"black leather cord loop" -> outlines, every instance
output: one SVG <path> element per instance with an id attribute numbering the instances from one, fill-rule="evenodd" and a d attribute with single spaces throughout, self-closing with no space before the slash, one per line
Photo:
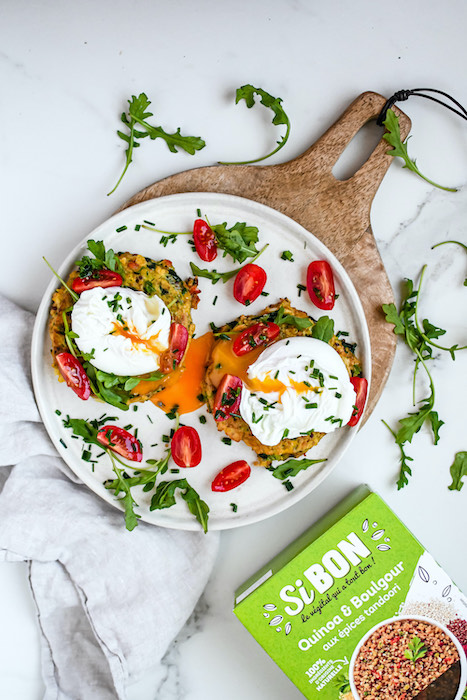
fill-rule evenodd
<path id="1" fill-rule="evenodd" d="M 467 110 L 455 99 L 447 93 L 440 90 L 429 88 L 417 88 L 413 89 L 406 89 L 395 92 L 393 96 L 388 99 L 382 109 L 376 121 L 379 126 L 382 126 L 386 118 L 387 111 L 397 102 L 405 101 L 411 96 L 417 96 L 429 99 L 447 108 L 461 117 L 467 120 Z M 436 97 L 425 93 L 435 93 L 442 96 L 453 103 L 455 107 Z"/>

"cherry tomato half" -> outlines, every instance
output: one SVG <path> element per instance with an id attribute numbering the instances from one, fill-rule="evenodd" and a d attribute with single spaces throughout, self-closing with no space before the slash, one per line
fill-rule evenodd
<path id="1" fill-rule="evenodd" d="M 193 428 L 189 426 L 182 426 L 176 430 L 172 438 L 171 445 L 171 450 L 172 458 L 179 467 L 188 468 L 195 467 L 200 463 L 202 456 L 202 451 L 200 439 L 197 431 Z"/>
<path id="2" fill-rule="evenodd" d="M 77 395 L 81 400 L 87 400 L 91 393 L 90 383 L 84 369 L 79 361 L 69 352 L 63 352 L 57 354 L 55 358 L 60 372 L 66 383 Z"/>
<path id="3" fill-rule="evenodd" d="M 131 461 L 142 462 L 142 449 L 141 444 L 137 438 L 126 430 L 117 426 L 111 425 L 105 425 L 98 431 L 97 438 L 99 443 L 115 452 L 125 458 Z"/>
<path id="4" fill-rule="evenodd" d="M 218 473 L 212 482 L 211 487 L 212 491 L 217 492 L 224 492 L 235 488 L 247 480 L 250 475 L 251 469 L 248 463 L 244 460 L 239 460 L 227 466 Z"/>
<path id="5" fill-rule="evenodd" d="M 233 343 L 233 351 L 237 356 L 241 356 L 260 346 L 268 344 L 268 342 L 276 338 L 280 334 L 280 329 L 278 325 L 272 322 L 263 323 L 261 322 L 248 327 L 237 336 Z"/>
<path id="6" fill-rule="evenodd" d="M 217 245 L 215 235 L 213 231 L 205 221 L 201 219 L 196 219 L 194 223 L 193 232 L 193 239 L 196 251 L 201 259 L 204 261 L 211 262 L 217 257 Z"/>
<path id="7" fill-rule="evenodd" d="M 213 410 L 214 419 L 217 421 L 223 421 L 233 413 L 238 413 L 240 402 L 242 386 L 242 382 L 240 378 L 234 375 L 225 374 L 222 379 L 217 389 L 214 401 Z"/>
<path id="8" fill-rule="evenodd" d="M 351 427 L 356 425 L 359 421 L 363 412 L 366 400 L 368 388 L 368 381 L 362 377 L 352 377 L 350 380 L 356 394 L 356 399 L 353 412 L 348 424 Z"/>
<path id="9" fill-rule="evenodd" d="M 310 262 L 307 272 L 307 289 L 311 300 L 319 309 L 326 310 L 330 310 L 334 307 L 335 299 L 335 291 L 333 273 L 331 268 L 328 262 L 323 260 Z"/>
<path id="10" fill-rule="evenodd" d="M 123 281 L 122 276 L 118 273 L 106 269 L 102 269 L 93 272 L 93 274 L 89 277 L 84 278 L 78 277 L 73 280 L 72 288 L 76 293 L 80 294 L 84 291 L 97 287 L 102 287 L 121 286 Z"/>
<path id="11" fill-rule="evenodd" d="M 188 331 L 185 326 L 179 323 L 172 323 L 170 328 L 169 339 L 169 346 L 167 350 L 161 354 L 160 363 L 160 370 L 165 374 L 172 372 L 180 363 L 185 353 L 188 342 Z"/>
<path id="12" fill-rule="evenodd" d="M 236 300 L 244 305 L 248 305 L 257 299 L 261 293 L 267 281 L 267 276 L 265 270 L 256 264 L 249 263 L 239 270 L 235 278 L 233 290 L 233 294 Z"/>

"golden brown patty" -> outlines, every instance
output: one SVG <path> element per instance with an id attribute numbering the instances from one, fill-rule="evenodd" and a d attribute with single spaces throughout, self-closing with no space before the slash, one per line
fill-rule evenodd
<path id="1" fill-rule="evenodd" d="M 255 323 L 262 321 L 274 322 L 278 311 L 282 307 L 285 315 L 291 315 L 298 318 L 308 318 L 311 322 L 311 326 L 299 331 L 295 325 L 284 323 L 280 325 L 280 333 L 273 342 L 295 336 L 312 336 L 315 321 L 304 312 L 292 307 L 288 299 L 282 299 L 277 303 L 266 308 L 260 314 L 252 316 L 243 315 L 234 321 L 218 329 L 216 334 L 219 339 L 213 348 L 204 379 L 203 390 L 206 398 L 208 410 L 212 413 L 217 388 L 225 373 L 231 373 L 223 364 L 223 358 L 230 355 L 232 342 L 239 333 Z M 319 442 L 325 433 L 314 433 L 296 438 L 282 440 L 275 446 L 265 446 L 253 435 L 249 426 L 238 414 L 221 421 L 216 421 L 217 429 L 224 432 L 232 439 L 238 442 L 243 441 L 257 453 L 259 465 L 269 466 L 273 460 L 284 460 L 302 456 Z M 339 353 L 345 364 L 350 376 L 358 376 L 361 372 L 361 366 L 353 351 L 353 347 L 343 342 L 333 335 L 328 343 Z M 258 350 L 251 353 L 251 363 L 258 357 Z M 226 339 L 227 334 L 231 340 Z"/>
<path id="2" fill-rule="evenodd" d="M 195 328 L 191 318 L 191 309 L 196 308 L 198 300 L 196 293 L 196 277 L 185 282 L 177 275 L 169 259 L 156 262 L 141 255 L 126 252 L 117 254 L 122 266 L 123 286 L 138 291 L 142 291 L 151 296 L 156 295 L 160 297 L 169 308 L 172 322 L 180 323 L 187 328 L 190 342 Z M 70 352 L 65 337 L 65 323 L 71 329 L 71 314 L 73 299 L 65 287 L 61 286 L 52 296 L 52 304 L 50 312 L 49 331 L 52 344 L 51 350 L 54 360 L 54 367 L 58 370 L 54 357 L 61 352 Z M 147 401 L 158 389 L 136 396 L 129 401 Z M 73 271 L 67 281 L 69 288 L 78 275 L 78 271 Z"/>

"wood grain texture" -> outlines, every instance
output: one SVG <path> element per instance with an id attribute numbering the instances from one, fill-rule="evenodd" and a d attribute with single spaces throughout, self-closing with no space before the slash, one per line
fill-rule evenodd
<path id="1" fill-rule="evenodd" d="M 304 153 L 291 161 L 275 165 L 224 166 L 218 165 L 189 170 L 158 181 L 134 195 L 120 209 L 157 197 L 181 192 L 215 192 L 242 196 L 270 206 L 295 220 L 321 240 L 340 260 L 354 283 L 363 305 L 370 333 L 372 360 L 372 384 L 365 414 L 365 421 L 373 410 L 385 384 L 394 358 L 396 339 L 381 310 L 381 304 L 393 301 L 393 293 L 372 233 L 370 223 L 370 208 L 377 190 L 393 158 L 387 154 L 388 144 L 382 139 L 361 168 L 347 181 L 337 180 L 332 173 L 333 166 L 351 140 L 364 124 L 378 116 L 387 98 L 370 91 L 359 96 L 333 125 Z M 394 106 L 400 122 L 401 134 L 404 140 L 410 131 L 410 119 Z"/>

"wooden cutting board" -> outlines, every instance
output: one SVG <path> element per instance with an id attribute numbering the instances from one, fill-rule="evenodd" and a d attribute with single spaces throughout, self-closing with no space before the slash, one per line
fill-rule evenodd
<path id="1" fill-rule="evenodd" d="M 377 117 L 386 101 L 384 97 L 371 91 L 359 96 L 333 125 L 302 155 L 290 161 L 276 165 L 223 166 L 218 165 L 188 170 L 156 182 L 134 195 L 121 209 L 160 196 L 186 192 L 214 192 L 238 195 L 268 205 L 295 220 L 321 240 L 340 260 L 355 285 L 365 312 L 371 340 L 372 368 L 371 389 L 365 415 L 366 420 L 374 408 L 388 377 L 395 351 L 396 339 L 390 325 L 386 323 L 381 308 L 382 304 L 393 301 L 393 293 L 374 239 L 370 224 L 370 207 L 377 190 L 393 158 L 387 154 L 388 144 L 382 139 L 361 168 L 348 181 L 337 180 L 332 173 L 333 167 L 352 138 L 368 121 Z M 406 138 L 410 130 L 410 120 L 402 111 L 392 107 L 399 117 L 402 139 Z"/>

